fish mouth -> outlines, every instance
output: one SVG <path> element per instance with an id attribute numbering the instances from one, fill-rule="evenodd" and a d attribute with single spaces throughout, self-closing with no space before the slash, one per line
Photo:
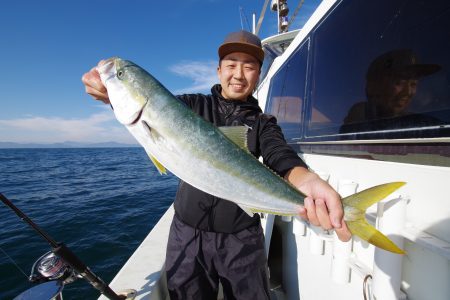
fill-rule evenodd
<path id="1" fill-rule="evenodd" d="M 115 62 L 117 58 L 118 57 L 111 57 L 111 58 L 104 60 L 103 60 L 99 62 L 97 67 L 96 68 L 100 75 L 101 79 L 104 85 L 110 79 L 115 76 Z"/>

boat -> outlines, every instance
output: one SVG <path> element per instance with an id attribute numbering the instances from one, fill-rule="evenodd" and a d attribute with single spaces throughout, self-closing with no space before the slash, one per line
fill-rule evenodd
<path id="1" fill-rule="evenodd" d="M 285 32 L 263 39 L 266 57 L 260 83 L 255 94 L 265 112 L 275 115 L 284 132 L 287 141 L 313 170 L 332 185 L 343 197 L 372 186 L 391 181 L 406 181 L 407 185 L 367 211 L 367 219 L 406 251 L 405 255 L 391 254 L 356 238 L 346 243 L 339 241 L 334 233 L 326 232 L 298 218 L 263 215 L 262 222 L 265 232 L 273 299 L 437 299 L 450 299 L 450 203 L 447 188 L 450 177 L 450 34 L 450 4 L 446 1 L 378 1 L 324 0 L 301 29 Z M 419 78 L 409 112 L 396 116 L 363 119 L 343 124 L 353 105 L 366 102 L 368 68 L 381 54 L 409 49 L 413 59 L 419 57 L 422 64 L 435 67 L 435 73 Z M 174 209 L 170 208 L 110 284 L 116 292 L 132 288 L 137 290 L 136 299 L 167 299 L 164 272 L 165 245 Z"/>
<path id="2" fill-rule="evenodd" d="M 255 93 L 262 109 L 276 117 L 287 141 L 312 170 L 328 182 L 344 197 L 372 186 L 393 181 L 403 181 L 408 184 L 368 210 L 366 216 L 369 221 L 406 251 L 405 255 L 394 254 L 377 248 L 355 237 L 350 242 L 340 242 L 333 232 L 324 231 L 298 218 L 261 214 L 266 240 L 272 299 L 305 300 L 338 299 L 425 299 L 450 300 L 450 200 L 447 192 L 450 176 L 450 2 L 442 0 L 419 1 L 383 0 L 377 1 L 323 0 L 301 29 L 287 31 L 286 16 L 279 16 L 285 26 L 278 34 L 262 40 L 266 56 L 259 85 Z M 164 268 L 165 255 L 169 229 L 175 211 L 170 207 L 109 285 L 115 292 L 132 294 L 135 299 L 168 299 Z M 388 85 L 399 90 L 407 84 L 410 96 L 397 99 L 396 112 L 382 114 L 382 108 L 372 109 L 369 96 L 375 87 L 370 81 L 375 74 L 379 84 L 386 68 L 392 81 L 384 83 L 383 92 Z M 404 66 L 411 66 L 406 77 L 394 82 L 392 78 Z M 276 9 L 287 1 L 277 1 L 270 6 Z M 102 295 L 99 300 L 108 299 Z"/>
<path id="3" fill-rule="evenodd" d="M 372 1 L 323 1 L 283 54 L 275 58 L 266 77 L 258 88 L 257 96 L 266 112 L 276 116 L 288 142 L 312 169 L 344 196 L 381 183 L 398 180 L 407 182 L 406 186 L 371 209 L 366 217 L 406 251 L 407 255 L 396 255 L 374 247 L 356 238 L 346 244 L 338 241 L 336 236 L 309 225 L 299 219 L 267 216 L 266 235 L 271 282 L 279 291 L 279 299 L 450 299 L 450 207 L 446 190 L 450 177 L 450 110 L 448 69 L 449 65 L 450 5 L 444 1 Z M 356 106 L 369 105 L 369 95 L 378 86 L 371 80 L 376 72 L 379 87 L 382 80 L 380 66 L 391 70 L 401 58 L 422 74 L 410 75 L 412 86 L 409 111 L 396 114 L 372 116 L 365 110 L 359 111 L 359 118 L 351 120 L 349 116 Z M 401 84 L 390 81 L 390 86 Z"/>

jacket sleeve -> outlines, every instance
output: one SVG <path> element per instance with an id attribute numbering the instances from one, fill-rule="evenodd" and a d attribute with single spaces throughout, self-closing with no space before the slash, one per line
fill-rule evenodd
<path id="1" fill-rule="evenodd" d="M 192 107 L 191 99 L 190 95 L 184 94 L 180 95 L 176 95 L 176 98 L 185 104 L 189 107 Z"/>
<path id="2" fill-rule="evenodd" d="M 306 164 L 290 146 L 285 141 L 281 128 L 277 125 L 276 118 L 270 115 L 265 114 L 261 114 L 257 123 L 256 126 L 258 137 L 260 153 L 263 158 L 263 162 L 282 177 L 292 168 L 298 166 L 308 168 Z"/>
<path id="3" fill-rule="evenodd" d="M 183 95 L 178 95 L 175 97 L 192 109 L 194 109 L 200 105 L 204 102 L 204 96 L 200 94 L 181 94 Z"/>

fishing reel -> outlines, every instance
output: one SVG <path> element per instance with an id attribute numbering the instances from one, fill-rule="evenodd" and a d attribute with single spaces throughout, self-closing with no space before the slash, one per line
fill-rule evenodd
<path id="1" fill-rule="evenodd" d="M 36 260 L 32 267 L 31 272 L 29 279 L 32 283 L 41 283 L 55 280 L 60 281 L 63 285 L 71 283 L 81 277 L 75 270 L 62 259 L 56 255 L 51 251 L 49 251 Z"/>
<path id="2" fill-rule="evenodd" d="M 53 250 L 46 253 L 39 258 L 33 265 L 29 279 L 31 282 L 39 284 L 15 297 L 14 300 L 46 300 L 50 299 L 55 300 L 62 300 L 62 290 L 64 285 L 72 282 L 79 278 L 83 278 L 87 281 L 109 299 L 116 300 L 134 299 L 136 295 L 136 290 L 127 290 L 118 295 L 99 277 L 92 272 L 64 243 L 58 243 L 52 238 L 10 201 L 10 200 L 0 193 L 0 200 L 14 211 L 20 218 L 26 222 L 42 237 L 51 245 Z"/>
<path id="3" fill-rule="evenodd" d="M 37 285 L 23 292 L 12 300 L 63 300 L 62 291 L 65 285 L 74 281 L 79 278 L 75 270 L 71 267 L 62 259 L 56 255 L 51 250 L 37 259 L 34 263 L 31 270 L 31 274 L 29 277 L 29 281 Z"/>

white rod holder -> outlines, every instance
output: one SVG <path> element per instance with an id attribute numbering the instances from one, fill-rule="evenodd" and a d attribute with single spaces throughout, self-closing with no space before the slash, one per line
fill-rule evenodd
<path id="1" fill-rule="evenodd" d="M 350 282 L 350 278 L 351 270 L 349 262 L 352 249 L 352 240 L 347 242 L 343 242 L 339 240 L 336 234 L 334 234 L 333 245 L 333 252 L 331 268 L 331 276 L 334 282 L 341 284 L 345 284 Z M 355 193 L 358 185 L 357 183 L 350 180 L 339 180 L 338 187 L 338 191 L 342 198 L 351 195 Z"/>
<path id="2" fill-rule="evenodd" d="M 282 218 L 281 218 L 283 222 L 287 222 L 288 223 L 292 221 L 292 216 L 282 216 Z"/>
<path id="3" fill-rule="evenodd" d="M 403 255 L 392 253 L 375 247 L 373 274 L 373 295 L 375 299 L 392 300 L 398 300 L 402 295 L 400 290 L 402 274 L 402 265 Z M 406 209 L 407 199 L 395 194 L 387 201 L 383 201 L 378 203 L 377 217 L 378 229 L 391 239 L 398 247 L 403 248 L 404 244 L 401 233 L 405 225 L 406 217 Z"/>
<path id="4" fill-rule="evenodd" d="M 309 249 L 312 254 L 317 255 L 323 255 L 324 253 L 324 240 L 319 232 L 321 228 L 310 224 L 309 229 L 310 227 L 309 234 Z"/>
<path id="5" fill-rule="evenodd" d="M 295 217 L 293 221 L 293 234 L 296 236 L 305 236 L 307 232 L 307 227 L 306 222 L 299 217 Z"/>

